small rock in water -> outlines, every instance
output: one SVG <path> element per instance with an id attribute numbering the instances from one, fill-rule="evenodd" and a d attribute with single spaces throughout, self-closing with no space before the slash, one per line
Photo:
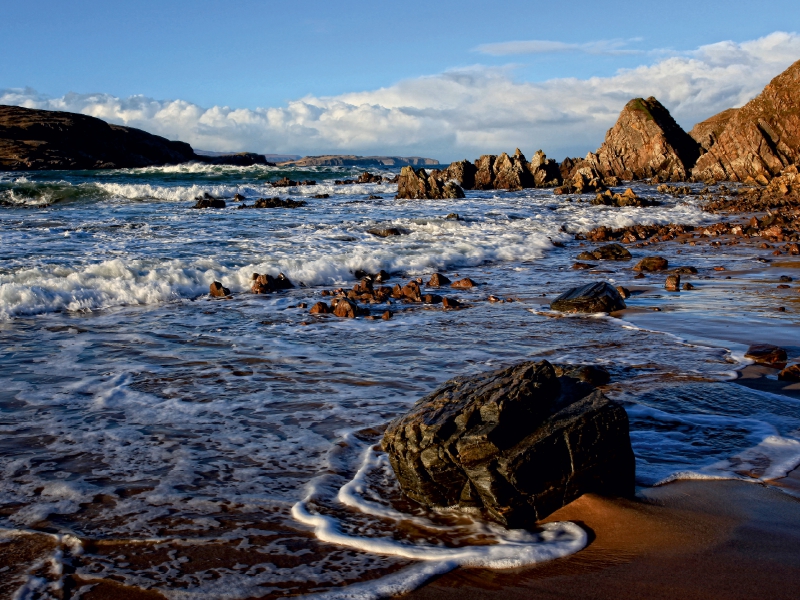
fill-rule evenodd
<path id="1" fill-rule="evenodd" d="M 665 285 L 665 289 L 668 291 L 680 291 L 680 275 L 669 275 L 666 280 Z"/>
<path id="2" fill-rule="evenodd" d="M 778 375 L 778 379 L 782 381 L 800 381 L 800 365 L 794 364 L 783 369 Z"/>
<path id="3" fill-rule="evenodd" d="M 399 228 L 393 227 L 388 228 L 372 228 L 367 230 L 367 233 L 379 237 L 387 238 L 386 237 L 398 236 L 406 234 L 407 232 Z"/>
<path id="4" fill-rule="evenodd" d="M 451 285 L 452 288 L 461 289 L 468 289 L 476 286 L 477 285 L 474 281 L 467 277 L 457 281 L 453 282 Z"/>
<path id="5" fill-rule="evenodd" d="M 774 365 L 785 363 L 787 360 L 787 353 L 785 349 L 769 344 L 755 344 L 750 346 L 745 354 L 745 358 L 753 359 L 757 364 Z"/>
<path id="6" fill-rule="evenodd" d="M 449 213 L 445 218 L 445 219 L 452 220 L 461 220 L 460 216 L 456 213 Z"/>
<path id="7" fill-rule="evenodd" d="M 695 285 L 694 287 L 692 283 L 687 282 L 683 284 L 682 289 L 688 291 L 695 289 Z"/>
<path id="8" fill-rule="evenodd" d="M 632 255 L 624 246 L 614 243 L 601 246 L 593 250 L 582 252 L 577 257 L 578 260 L 602 260 L 623 261 L 632 260 Z"/>
<path id="9" fill-rule="evenodd" d="M 597 265 L 586 263 L 581 262 L 577 262 L 573 264 L 572 269 L 581 270 L 586 270 L 595 268 Z"/>
<path id="10" fill-rule="evenodd" d="M 224 297 L 230 295 L 230 289 L 226 288 L 219 282 L 215 281 L 210 286 L 210 295 L 213 297 Z"/>
<path id="11" fill-rule="evenodd" d="M 630 295 L 630 291 L 626 288 L 622 286 L 617 286 L 616 289 L 623 300 L 629 298 L 631 294 Z"/>
<path id="12" fill-rule="evenodd" d="M 434 273 L 431 277 L 427 284 L 428 287 L 442 287 L 447 285 L 451 283 L 451 280 L 444 275 L 439 273 Z"/>
<path id="13" fill-rule="evenodd" d="M 387 310 L 382 314 L 381 318 L 386 321 L 390 320 L 393 316 L 393 312 L 389 310 Z"/>
<path id="14" fill-rule="evenodd" d="M 219 199 L 215 198 L 207 193 L 202 194 L 204 195 L 196 197 L 196 204 L 191 208 L 195 209 L 216 208 L 225 208 L 226 204 L 224 200 Z"/>
<path id="15" fill-rule="evenodd" d="M 606 282 L 596 282 L 571 289 L 557 297 L 551 304 L 551 309 L 563 312 L 585 312 L 589 313 L 602 312 L 612 312 L 626 308 L 624 301 L 616 288 Z"/>
<path id="16" fill-rule="evenodd" d="M 634 268 L 635 271 L 663 271 L 668 269 L 668 261 L 661 257 L 657 257 L 648 257 L 641 260 Z"/>
<path id="17" fill-rule="evenodd" d="M 341 318 L 356 318 L 359 312 L 357 305 L 349 299 L 342 298 L 337 302 L 333 312 L 334 315 Z"/>
<path id="18" fill-rule="evenodd" d="M 328 314 L 331 312 L 329 307 L 327 303 L 323 302 L 317 302 L 312 306 L 310 310 L 310 314 Z"/>
<path id="19" fill-rule="evenodd" d="M 780 277 L 780 281 L 785 282 L 789 282 L 793 281 L 792 277 L 786 276 L 785 275 Z"/>
<path id="20" fill-rule="evenodd" d="M 236 193 L 233 198 L 233 201 L 244 201 L 245 199 L 246 198 L 242 195 L 238 193 Z"/>
<path id="21" fill-rule="evenodd" d="M 445 297 L 442 300 L 442 304 L 444 309 L 455 309 L 461 307 L 461 303 L 457 300 L 453 298 Z"/>

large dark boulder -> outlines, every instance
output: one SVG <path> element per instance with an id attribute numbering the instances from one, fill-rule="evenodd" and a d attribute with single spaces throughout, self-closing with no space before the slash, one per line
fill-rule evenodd
<path id="1" fill-rule="evenodd" d="M 381 442 L 403 491 L 409 498 L 430 507 L 484 508 L 491 518 L 510 528 L 527 528 L 586 492 L 630 497 L 634 490 L 635 461 L 630 442 L 628 418 L 622 406 L 610 400 L 588 383 L 566 376 L 558 377 L 550 362 L 528 362 L 493 372 L 453 379 L 416 403 L 409 413 L 391 422 Z"/>
<path id="2" fill-rule="evenodd" d="M 551 304 L 551 309 L 563 312 L 585 312 L 589 313 L 600 312 L 612 312 L 626 308 L 624 301 L 616 288 L 606 282 L 597 282 L 570 289 L 555 299 Z"/>

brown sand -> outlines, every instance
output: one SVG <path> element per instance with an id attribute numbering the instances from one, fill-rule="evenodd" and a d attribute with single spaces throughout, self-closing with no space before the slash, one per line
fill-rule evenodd
<path id="1" fill-rule="evenodd" d="M 615 599 L 667 598 L 706 599 L 800 598 L 800 501 L 769 486 L 735 481 L 680 481 L 665 486 L 645 490 L 639 502 L 586 495 L 552 515 L 548 520 L 572 520 L 580 523 L 592 532 L 593 539 L 587 548 L 573 556 L 524 570 L 496 571 L 461 569 L 448 574 L 411 594 L 408 598 L 437 600 L 491 598 L 513 600 L 518 598 Z M 795 485 L 800 484 L 800 477 L 795 477 Z"/>

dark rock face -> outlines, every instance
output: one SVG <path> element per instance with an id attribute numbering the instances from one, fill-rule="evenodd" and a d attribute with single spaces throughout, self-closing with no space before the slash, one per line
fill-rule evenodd
<path id="1" fill-rule="evenodd" d="M 258 198 L 252 205 L 242 204 L 237 207 L 239 209 L 248 209 L 277 208 L 299 208 L 307 205 L 307 202 L 302 200 L 282 199 L 278 197 L 271 198 Z"/>
<path id="2" fill-rule="evenodd" d="M 383 237 L 383 238 L 402 235 L 408 232 L 399 228 L 393 227 L 389 227 L 387 228 L 372 228 L 367 230 L 367 233 L 379 237 Z"/>
<path id="3" fill-rule="evenodd" d="M 627 180 L 657 177 L 662 181 L 684 181 L 690 178 L 692 170 L 700 154 L 700 145 L 678 125 L 664 106 L 654 96 L 646 99 L 638 98 L 631 100 L 624 108 L 616 124 L 608 132 L 604 142 L 596 153 L 587 155 L 587 162 L 604 176 L 614 176 Z"/>
<path id="4" fill-rule="evenodd" d="M 255 153 L 245 152 L 240 153 L 209 155 L 200 154 L 195 156 L 192 160 L 209 164 L 217 165 L 248 166 L 258 165 L 275 166 L 275 163 L 268 161 L 264 155 Z"/>
<path id="5" fill-rule="evenodd" d="M 188 144 L 169 140 L 138 129 L 109 124 L 96 118 L 74 113 L 38 110 L 12 106 L 0 106 L 0 170 L 95 169 L 120 168 L 132 168 L 189 162 L 198 158 Z"/>
<path id="6" fill-rule="evenodd" d="M 578 287 L 572 288 L 555 299 L 551 304 L 551 309 L 563 312 L 585 312 L 589 313 L 602 312 L 612 312 L 627 308 L 617 289 L 606 282 L 596 282 Z"/>
<path id="7" fill-rule="evenodd" d="M 444 171 L 434 170 L 429 174 L 425 169 L 414 170 L 412 166 L 402 167 L 398 182 L 398 199 L 452 199 L 465 197 L 463 190 L 457 183 L 445 179 Z"/>
<path id="8" fill-rule="evenodd" d="M 736 111 L 729 119 L 716 141 L 698 161 L 693 171 L 694 178 L 701 181 L 711 180 L 748 181 L 749 178 L 760 183 L 765 184 L 789 165 L 800 163 L 800 61 L 797 61 L 768 84 L 761 94 Z"/>
<path id="9" fill-rule="evenodd" d="M 787 353 L 785 349 L 769 344 L 754 344 L 749 347 L 744 357 L 754 360 L 757 364 L 773 365 L 786 363 L 787 359 Z"/>
<path id="10" fill-rule="evenodd" d="M 587 383 L 565 376 L 559 379 L 552 365 L 543 361 L 524 363 L 505 369 L 469 377 L 457 377 L 417 402 L 410 412 L 389 424 L 382 443 L 403 491 L 409 498 L 428 506 L 441 507 L 484 508 L 493 519 L 510 528 L 531 527 L 534 523 L 586 492 L 628 496 L 633 495 L 635 463 L 630 443 L 627 416 L 621 405 L 609 400 Z"/>
<path id="11" fill-rule="evenodd" d="M 580 260 L 607 260 L 624 261 L 631 260 L 632 256 L 630 252 L 622 245 L 614 243 L 601 246 L 596 249 L 580 253 L 577 258 Z"/>
<path id="12" fill-rule="evenodd" d="M 800 381 L 800 365 L 794 364 L 783 369 L 778 375 L 778 379 L 782 381 Z"/>
<path id="13" fill-rule="evenodd" d="M 224 200 L 215 198 L 208 193 L 203 193 L 205 195 L 196 197 L 196 204 L 190 207 L 194 209 L 217 208 L 226 208 L 226 203 Z"/>

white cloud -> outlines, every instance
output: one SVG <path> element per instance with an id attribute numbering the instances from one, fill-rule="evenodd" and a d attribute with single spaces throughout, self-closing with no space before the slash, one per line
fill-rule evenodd
<path id="1" fill-rule="evenodd" d="M 488 55 L 499 56 L 571 52 L 581 52 L 594 55 L 610 55 L 643 54 L 643 51 L 626 48 L 631 41 L 640 41 L 640 37 L 629 40 L 618 39 L 608 40 L 600 40 L 583 43 L 569 43 L 546 40 L 526 40 L 484 44 L 477 46 L 475 50 Z"/>
<path id="2" fill-rule="evenodd" d="M 595 150 L 629 98 L 655 95 L 685 128 L 726 108 L 740 106 L 760 92 L 766 83 L 800 57 L 800 35 L 780 32 L 746 43 L 723 42 L 701 47 L 692 52 L 659 59 L 651 64 L 620 71 L 611 77 L 563 78 L 537 83 L 515 81 L 512 69 L 478 66 L 402 81 L 390 87 L 332 97 L 306 97 L 276 108 L 235 109 L 219 105 L 207 109 L 183 100 L 156 100 L 140 96 L 119 98 L 106 94 L 68 94 L 59 98 L 46 98 L 33 90 L 0 90 L 0 103 L 83 113 L 191 143 L 195 148 L 230 151 L 237 150 L 282 153 L 337 153 L 423 155 L 446 160 L 477 157 L 480 153 L 496 153 L 520 147 L 527 155 L 539 148 L 558 159 Z"/>

